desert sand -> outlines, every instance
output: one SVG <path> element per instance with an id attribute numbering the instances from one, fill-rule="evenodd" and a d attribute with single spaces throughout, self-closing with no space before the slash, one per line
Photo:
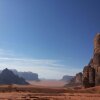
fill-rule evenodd
<path id="1" fill-rule="evenodd" d="M 100 100 L 100 86 L 92 88 L 84 89 L 77 89 L 79 90 L 74 89 L 59 87 L 40 87 L 42 86 L 38 87 L 40 86 L 29 85 L 25 86 L 27 85 L 1 85 L 0 88 L 0 100 Z"/>
<path id="2" fill-rule="evenodd" d="M 67 94 L 52 94 L 51 93 L 49 94 L 44 93 L 46 94 L 43 93 L 39 94 L 40 93 L 18 93 L 14 92 L 16 93 L 0 93 L 0 100 L 100 100 L 100 94 L 79 94 L 81 93 L 75 94 L 77 93 L 72 94 L 68 93 L 69 94 L 65 93 Z"/>
<path id="3" fill-rule="evenodd" d="M 62 87 L 68 82 L 57 80 L 42 80 L 38 82 L 36 81 L 27 81 L 32 85 L 38 86 L 49 87 Z"/>

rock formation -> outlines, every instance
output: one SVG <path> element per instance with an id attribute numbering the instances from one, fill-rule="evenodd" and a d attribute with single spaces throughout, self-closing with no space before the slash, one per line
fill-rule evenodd
<path id="1" fill-rule="evenodd" d="M 75 76 L 64 75 L 62 79 L 60 80 L 68 82 Z"/>
<path id="2" fill-rule="evenodd" d="M 94 50 L 93 57 L 90 61 L 90 63 L 86 66 L 84 67 L 83 72 L 83 86 L 86 87 L 92 87 L 96 85 L 100 85 L 100 33 L 97 33 L 94 39 Z"/>
<path id="3" fill-rule="evenodd" d="M 32 81 L 40 81 L 39 77 L 38 79 L 38 74 L 37 73 L 29 72 L 22 72 L 18 71 L 15 69 L 10 69 L 14 74 L 25 79 L 25 80 Z M 0 72 L 1 74 L 2 70 L 0 70 Z"/>
<path id="4" fill-rule="evenodd" d="M 95 71 L 93 67 L 92 69 L 92 67 L 88 65 L 89 66 L 85 66 L 83 70 L 83 86 L 86 87 L 91 87 L 95 86 Z"/>
<path id="5" fill-rule="evenodd" d="M 93 63 L 93 68 L 94 68 L 96 73 L 95 74 L 95 83 L 96 85 L 100 85 L 100 33 L 98 33 L 95 38 L 94 41 L 94 50 Z"/>
<path id="6" fill-rule="evenodd" d="M 100 33 L 97 33 L 94 39 L 94 54 L 99 53 L 100 53 Z"/>
<path id="7" fill-rule="evenodd" d="M 77 83 L 81 84 L 82 82 L 82 73 L 80 72 L 81 73 L 77 73 L 75 77 L 75 83 Z"/>
<path id="8" fill-rule="evenodd" d="M 3 70 L 0 75 L 0 84 L 18 84 L 23 85 L 27 85 L 30 84 L 26 82 L 25 79 L 20 77 L 16 75 L 11 71 L 6 68 L 6 69 Z"/>
<path id="9" fill-rule="evenodd" d="M 14 69 L 13 68 L 12 72 L 20 77 L 22 77 L 26 80 L 33 81 L 39 81 L 38 74 L 37 73 L 29 72 L 20 72 Z"/>
<path id="10" fill-rule="evenodd" d="M 71 79 L 68 84 L 65 85 L 67 86 L 75 86 L 82 85 L 82 76 L 83 76 L 81 72 L 79 73 L 78 73 L 72 78 Z"/>
<path id="11" fill-rule="evenodd" d="M 92 87 L 97 86 L 95 85 L 100 85 L 100 33 L 97 33 L 94 39 L 94 51 L 93 56 L 88 65 L 84 67 L 83 71 L 83 75 L 82 73 L 75 74 L 77 75 L 71 80 L 70 80 L 69 84 L 74 84 L 72 85 L 77 84 L 78 84 L 78 83 L 83 85 L 85 88 Z"/>

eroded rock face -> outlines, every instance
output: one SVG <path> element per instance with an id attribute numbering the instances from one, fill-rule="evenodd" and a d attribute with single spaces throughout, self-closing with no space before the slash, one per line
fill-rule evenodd
<path id="1" fill-rule="evenodd" d="M 80 83 L 81 85 L 82 81 L 82 73 L 80 72 L 81 73 L 77 73 L 75 79 L 76 84 L 77 83 Z"/>
<path id="2" fill-rule="evenodd" d="M 93 57 L 90 61 L 88 65 L 89 66 L 84 67 L 83 72 L 83 84 L 85 87 L 89 87 L 97 85 L 100 85 L 100 33 L 97 33 L 94 39 L 94 50 Z"/>
<path id="3" fill-rule="evenodd" d="M 83 72 L 82 81 L 83 85 L 85 88 L 92 87 L 96 85 L 100 85 L 100 33 L 97 33 L 94 39 L 94 50 L 93 57 L 90 61 L 88 65 L 84 67 Z M 81 74 L 76 74 L 76 76 L 73 80 L 72 82 L 76 83 L 80 83 L 81 81 Z"/>
<path id="4" fill-rule="evenodd" d="M 93 62 L 93 67 L 95 70 L 95 83 L 96 85 L 100 85 L 100 33 L 99 33 L 95 36 L 94 41 L 94 49 Z"/>
<path id="5" fill-rule="evenodd" d="M 90 86 L 95 86 L 95 69 L 91 67 L 89 67 L 89 83 L 92 85 Z"/>
<path id="6" fill-rule="evenodd" d="M 93 59 L 92 57 L 88 65 L 89 66 L 93 67 Z"/>
<path id="7" fill-rule="evenodd" d="M 83 70 L 83 85 L 85 88 L 89 87 L 89 66 L 85 66 Z"/>
<path id="8" fill-rule="evenodd" d="M 83 86 L 87 88 L 87 87 L 91 87 L 95 86 L 95 69 L 88 65 L 89 66 L 85 66 L 83 70 Z"/>
<path id="9" fill-rule="evenodd" d="M 94 69 L 98 72 L 98 68 L 100 67 L 100 53 L 95 53 L 93 57 L 93 65 Z"/>
<path id="10" fill-rule="evenodd" d="M 94 39 L 94 55 L 96 53 L 100 53 L 100 33 L 97 33 Z"/>
<path id="11" fill-rule="evenodd" d="M 82 76 L 83 76 L 81 72 L 79 73 L 78 73 L 71 79 L 67 85 L 68 86 L 77 86 L 81 85 L 82 87 Z"/>

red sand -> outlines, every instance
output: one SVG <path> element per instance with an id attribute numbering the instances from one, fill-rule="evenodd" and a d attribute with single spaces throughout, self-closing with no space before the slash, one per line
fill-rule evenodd
<path id="1" fill-rule="evenodd" d="M 63 87 L 66 83 L 67 82 L 56 80 L 42 80 L 38 82 L 36 81 L 27 81 L 32 85 L 38 86 L 49 87 Z"/>
<path id="2" fill-rule="evenodd" d="M 30 85 L 27 86 L 23 85 L 1 85 L 0 88 L 0 100 L 100 100 L 100 86 L 95 87 L 86 89 L 75 90 L 71 90 L 67 88 L 63 88 L 59 87 L 60 88 L 55 87 L 57 88 L 51 87 L 53 88 L 49 87 L 42 87 Z"/>

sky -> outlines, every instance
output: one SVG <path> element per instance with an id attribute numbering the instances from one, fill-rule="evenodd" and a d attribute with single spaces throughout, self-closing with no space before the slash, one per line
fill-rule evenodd
<path id="1" fill-rule="evenodd" d="M 39 74 L 39 78 L 54 79 L 61 79 L 63 75 L 74 75 L 79 72 L 83 70 L 83 67 L 89 63 L 90 59 L 93 55 L 93 41 L 94 37 L 97 32 L 100 32 L 100 0 L 0 0 L 0 69 L 8 68 L 11 69 L 16 69 L 19 71 L 31 71 Z"/>

